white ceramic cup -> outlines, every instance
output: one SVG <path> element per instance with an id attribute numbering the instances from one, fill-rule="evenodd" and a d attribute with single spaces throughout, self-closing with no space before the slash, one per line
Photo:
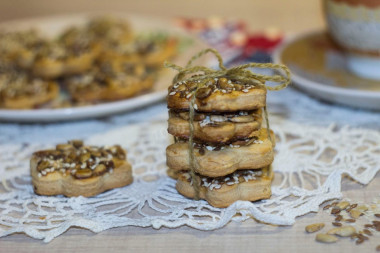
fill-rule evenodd
<path id="1" fill-rule="evenodd" d="M 329 32 L 334 41 L 345 50 L 347 57 L 347 65 L 350 71 L 359 76 L 365 78 L 380 80 L 380 0 L 324 0 L 325 13 Z"/>

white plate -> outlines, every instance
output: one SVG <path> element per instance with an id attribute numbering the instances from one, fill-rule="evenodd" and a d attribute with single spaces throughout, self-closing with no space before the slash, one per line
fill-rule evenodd
<path id="1" fill-rule="evenodd" d="M 24 122 L 44 122 L 61 121 L 83 119 L 106 116 L 128 111 L 154 103 L 163 100 L 167 94 L 167 90 L 158 91 L 119 101 L 88 106 L 77 107 L 57 109 L 47 109 L 25 110 L 0 110 L 0 119 L 5 121 Z"/>
<path id="2" fill-rule="evenodd" d="M 170 85 L 175 72 L 171 70 L 163 70 L 159 78 L 156 82 L 151 92 L 131 98 L 114 102 L 104 103 L 88 106 L 54 109 L 9 110 L 5 109 L 0 109 L 0 121 L 27 122 L 42 122 L 61 121 L 82 119 L 105 116 L 128 111 L 154 103 L 162 100 L 166 97 L 168 84 Z M 130 23 L 134 31 L 138 32 L 151 31 L 164 31 L 170 34 L 188 38 L 192 40 L 192 44 L 183 52 L 172 61 L 182 66 L 186 64 L 187 60 L 196 53 L 207 46 L 195 37 L 193 37 L 181 29 L 175 27 L 173 21 L 169 20 L 114 12 L 106 14 L 124 18 Z M 12 21 L 0 24 L 0 28 L 6 30 L 21 30 L 35 28 L 47 36 L 53 36 L 69 26 L 82 24 L 88 21 L 92 16 L 106 15 L 103 13 L 80 14 L 57 16 Z"/>
<path id="3" fill-rule="evenodd" d="M 321 31 L 314 32 L 300 35 L 285 41 L 280 47 L 276 49 L 273 55 L 274 62 L 286 64 L 291 69 L 293 83 L 302 90 L 313 96 L 317 97 L 323 100 L 331 102 L 359 108 L 380 110 L 380 82 L 361 78 L 354 75 L 347 70 L 346 65 L 345 56 L 329 39 L 325 32 Z"/>

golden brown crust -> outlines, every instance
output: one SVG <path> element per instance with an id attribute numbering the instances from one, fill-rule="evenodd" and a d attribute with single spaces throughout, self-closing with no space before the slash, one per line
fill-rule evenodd
<path id="1" fill-rule="evenodd" d="M 228 121 L 221 122 L 204 125 L 199 121 L 194 121 L 194 137 L 195 139 L 209 143 L 223 143 L 241 139 L 249 138 L 254 137 L 259 135 L 259 130 L 261 126 L 261 116 L 256 119 L 252 119 L 252 122 L 246 122 L 240 123 Z M 188 120 L 186 120 L 172 113 L 169 115 L 168 126 L 168 132 L 174 136 L 182 138 L 188 139 L 190 134 L 190 128 Z"/>
<path id="2" fill-rule="evenodd" d="M 273 144 L 272 143 L 267 136 L 267 129 L 261 129 L 257 142 L 246 146 L 234 147 L 227 146 L 223 149 L 218 151 L 210 150 L 205 149 L 203 155 L 200 154 L 200 150 L 194 147 L 195 167 L 195 171 L 200 174 L 205 176 L 214 177 L 223 176 L 231 173 L 237 170 L 262 168 L 271 164 L 274 158 Z M 186 170 L 190 169 L 188 142 L 178 142 L 167 147 L 166 151 L 167 163 L 168 167 L 176 171 Z M 273 136 L 271 140 L 275 140 Z"/>
<path id="3" fill-rule="evenodd" d="M 133 179 L 131 166 L 127 161 L 122 161 L 113 169 L 112 173 L 108 172 L 102 175 L 84 179 L 77 179 L 69 174 L 63 174 L 57 171 L 51 172 L 44 176 L 40 177 L 38 176 L 37 163 L 39 159 L 35 156 L 33 156 L 30 164 L 32 180 L 35 193 L 42 195 L 58 195 L 62 194 L 68 197 L 79 196 L 90 197 L 111 189 L 125 186 L 132 183 Z"/>
<path id="4" fill-rule="evenodd" d="M 240 91 L 233 91 L 229 93 L 224 93 L 219 90 L 215 91 L 209 96 L 203 99 L 195 99 L 196 110 L 206 112 L 221 112 L 242 111 L 253 110 L 264 107 L 266 104 L 266 89 L 262 87 L 256 87 L 251 89 L 246 92 Z M 168 94 L 167 98 L 168 108 L 172 109 L 181 110 L 189 110 L 189 105 L 192 97 L 181 97 L 178 92 L 173 95 Z"/>
<path id="5" fill-rule="evenodd" d="M 200 187 L 199 196 L 201 199 L 205 199 L 208 203 L 215 207 L 223 208 L 228 206 L 232 204 L 238 200 L 253 201 L 270 198 L 271 194 L 271 182 L 274 176 L 273 172 L 271 168 L 266 170 L 265 175 L 255 180 L 251 180 L 249 181 L 231 185 L 224 184 L 218 189 L 214 188 L 211 191 L 209 187 L 202 186 Z M 194 187 L 190 184 L 189 180 L 180 173 L 176 184 L 176 188 L 179 193 L 189 198 L 195 198 L 195 192 Z"/>

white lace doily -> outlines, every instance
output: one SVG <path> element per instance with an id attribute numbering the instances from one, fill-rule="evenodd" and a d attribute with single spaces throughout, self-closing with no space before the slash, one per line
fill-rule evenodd
<path id="1" fill-rule="evenodd" d="M 185 225 L 202 230 L 210 230 L 223 227 L 232 220 L 242 221 L 252 217 L 260 221 L 273 224 L 290 225 L 294 223 L 296 217 L 318 210 L 320 204 L 327 200 L 341 197 L 341 182 L 342 174 L 346 174 L 361 183 L 368 184 L 380 168 L 380 133 L 374 130 L 328 126 L 312 126 L 292 122 L 283 118 L 272 116 L 272 127 L 278 137 L 276 149 L 277 153 L 273 167 L 276 173 L 272 188 L 273 196 L 268 200 L 253 202 L 239 201 L 225 209 L 214 208 L 205 201 L 194 201 L 181 196 L 175 189 L 175 181 L 166 176 L 165 149 L 170 140 L 166 130 L 167 124 L 165 120 L 127 126 L 116 124 L 117 119 L 113 118 L 113 126 L 108 129 L 95 121 L 42 126 L 28 126 L 12 125 L 19 127 L 11 129 L 12 124 L 1 126 L 9 132 L 0 135 L 0 172 L 4 181 L 0 197 L 0 237 L 21 231 L 34 238 L 49 242 L 73 226 L 85 228 L 95 232 L 99 232 L 110 228 L 124 226 L 134 226 L 159 228 L 163 226 L 173 228 Z M 33 151 L 52 146 L 58 142 L 80 136 L 85 137 L 87 143 L 96 144 L 106 144 L 121 143 L 129 152 L 128 157 L 134 168 L 134 183 L 129 186 L 112 190 L 91 198 L 78 197 L 74 198 L 38 196 L 34 194 L 28 173 L 28 158 Z M 77 129 L 81 129 L 81 124 L 87 125 L 84 131 L 70 137 L 70 126 L 77 125 Z M 38 139 L 54 131 L 60 130 L 55 138 Z M 89 128 L 88 124 L 93 124 L 93 128 Z M 20 132 L 22 128 L 29 131 Z M 17 131 L 21 136 L 16 137 Z"/>

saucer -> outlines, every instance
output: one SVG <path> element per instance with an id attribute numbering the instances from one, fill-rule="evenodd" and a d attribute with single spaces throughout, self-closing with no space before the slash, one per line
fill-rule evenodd
<path id="1" fill-rule="evenodd" d="M 300 35 L 285 41 L 281 46 L 276 49 L 273 55 L 273 59 L 275 63 L 282 63 L 288 66 L 292 73 L 293 84 L 310 95 L 326 101 L 345 105 L 358 108 L 380 110 L 380 81 L 362 78 L 349 72 L 345 55 L 331 40 L 325 31 L 317 31 L 310 33 Z"/>

